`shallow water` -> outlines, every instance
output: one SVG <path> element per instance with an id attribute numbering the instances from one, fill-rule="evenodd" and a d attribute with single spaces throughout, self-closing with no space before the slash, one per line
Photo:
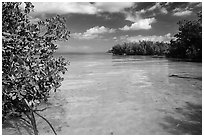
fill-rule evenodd
<path id="1" fill-rule="evenodd" d="M 51 108 L 43 112 L 43 113 L 51 122 L 56 129 L 58 134 L 87 134 L 104 135 L 108 134 L 131 135 L 150 134 L 148 135 L 161 134 L 201 134 L 202 128 L 202 117 L 201 113 L 202 101 L 202 63 L 182 62 L 177 62 L 168 60 L 164 58 L 154 58 L 146 56 L 113 56 L 109 54 L 64 54 L 63 56 L 70 60 L 70 66 L 68 67 L 68 71 L 64 77 L 65 78 L 58 92 L 51 98 Z M 52 134 L 48 126 L 43 122 L 39 120 L 38 124 L 39 128 L 40 134 Z"/>
<path id="2" fill-rule="evenodd" d="M 69 125 L 69 128 L 61 128 L 61 134 L 201 134 L 201 121 L 199 118 L 193 121 L 192 118 L 200 116 L 202 100 L 201 80 L 198 79 L 202 77 L 202 63 L 182 62 L 177 62 L 168 60 L 164 58 L 154 58 L 146 56 L 113 56 L 109 54 L 88 54 L 76 55 L 73 54 L 69 55 L 63 56 L 70 60 L 69 70 L 65 77 L 65 80 L 60 88 L 63 95 L 69 103 L 65 106 L 63 106 L 66 111 L 66 116 L 65 118 Z M 185 76 L 188 78 L 168 77 L 171 75 Z"/>

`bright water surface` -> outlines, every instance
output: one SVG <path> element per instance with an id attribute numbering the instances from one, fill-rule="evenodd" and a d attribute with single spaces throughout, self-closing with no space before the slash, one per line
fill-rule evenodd
<path id="1" fill-rule="evenodd" d="M 68 103 L 64 104 L 63 108 L 65 111 L 63 117 L 69 126 L 61 128 L 60 134 L 143 134 L 201 134 L 202 80 L 202 63 L 183 62 L 173 61 L 163 58 L 153 58 L 149 56 L 113 56 L 110 54 L 62 54 L 65 58 L 69 59 L 70 63 L 69 70 L 66 74 L 64 80 L 60 89 L 62 96 L 66 99 Z M 175 75 L 172 77 L 169 75 Z"/>
<path id="2" fill-rule="evenodd" d="M 68 72 L 64 75 L 64 79 L 58 93 L 52 94 L 48 104 L 49 108 L 40 113 L 48 119 L 56 130 L 59 135 L 68 135 L 73 134 L 84 135 L 106 135 L 110 134 L 129 135 L 141 135 L 146 134 L 150 135 L 161 134 L 201 134 L 202 130 L 202 64 L 200 63 L 170 61 L 164 58 L 154 58 L 147 56 L 113 56 L 109 54 L 62 54 L 66 59 L 70 60 L 70 64 L 68 68 Z M 3 128 L 3 134 L 30 134 L 28 128 L 20 123 L 17 129 L 13 128 Z M 49 126 L 41 118 L 36 118 L 39 131 L 40 134 L 53 134 Z"/>

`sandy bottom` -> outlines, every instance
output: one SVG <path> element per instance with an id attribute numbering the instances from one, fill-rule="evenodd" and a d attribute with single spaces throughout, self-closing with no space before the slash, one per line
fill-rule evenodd
<path id="1" fill-rule="evenodd" d="M 146 134 L 150 135 L 159 134 L 202 134 L 202 71 L 202 64 L 197 63 L 177 62 L 172 62 L 165 59 L 154 59 L 142 61 L 131 59 L 124 59 L 117 59 L 103 60 L 92 60 L 80 62 L 71 62 L 68 73 L 66 75 L 61 87 L 57 93 L 52 95 L 47 106 L 51 107 L 40 114 L 43 115 L 52 123 L 59 135 L 63 135 L 67 134 L 72 135 L 76 134 L 81 135 L 109 135 L 113 134 L 122 135 L 137 135 Z M 9 126 L 3 126 L 3 134 L 29 134 L 28 130 L 19 124 L 19 129 Z M 37 121 L 40 134 L 53 134 L 48 125 L 42 120 L 38 118 Z M 187 78 L 171 77 L 168 76 L 174 74 L 181 76 L 187 76 Z"/>

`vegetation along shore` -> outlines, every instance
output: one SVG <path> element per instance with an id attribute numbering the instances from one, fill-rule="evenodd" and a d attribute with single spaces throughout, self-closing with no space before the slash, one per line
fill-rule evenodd
<path id="1" fill-rule="evenodd" d="M 200 11 L 197 15 L 199 19 L 195 20 L 183 20 L 178 22 L 179 27 L 178 29 L 178 33 L 174 35 L 174 39 L 173 39 L 169 42 L 163 42 L 155 41 L 157 42 L 149 41 L 145 41 L 145 40 L 137 42 L 131 42 L 127 43 L 125 42 L 121 44 L 117 44 L 112 47 L 113 48 L 108 51 L 108 53 L 112 53 L 114 55 L 150 55 L 165 56 L 169 58 L 177 59 L 178 60 L 195 61 L 202 62 L 202 15 Z"/>

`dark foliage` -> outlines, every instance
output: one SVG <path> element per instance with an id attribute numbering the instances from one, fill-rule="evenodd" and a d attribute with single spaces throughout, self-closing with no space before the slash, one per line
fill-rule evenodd
<path id="1" fill-rule="evenodd" d="M 113 53 L 115 55 L 160 55 L 158 56 L 163 55 L 165 55 L 167 51 L 168 47 L 168 44 L 163 42 L 159 42 L 145 41 L 138 41 L 140 42 L 130 43 L 132 42 L 128 43 L 118 44 L 112 47 L 112 48 L 109 52 Z"/>
<path id="2" fill-rule="evenodd" d="M 58 16 L 44 21 L 40 21 L 36 23 L 31 23 L 30 19 L 28 14 L 33 10 L 34 6 L 29 2 L 25 2 L 25 6 L 23 9 L 20 5 L 23 3 L 15 2 L 3 2 L 2 5 L 2 73 L 2 112 L 3 122 L 11 117 L 22 117 L 22 115 L 26 115 L 34 129 L 34 134 L 38 134 L 37 128 L 36 126 L 34 113 L 36 113 L 37 107 L 42 101 L 46 101 L 49 96 L 50 91 L 55 90 L 61 85 L 62 78 L 61 73 L 65 73 L 68 62 L 62 57 L 57 59 L 53 57 L 53 53 L 57 50 L 57 46 L 54 41 L 61 40 L 67 40 L 69 36 L 69 32 L 65 25 L 65 19 Z"/>
<path id="3" fill-rule="evenodd" d="M 170 57 L 177 58 L 190 59 L 198 61 L 202 61 L 202 13 L 198 13 L 198 18 L 197 20 L 189 21 L 186 20 L 178 22 L 179 28 L 179 32 L 174 36 L 178 39 L 171 41 L 169 49 L 167 56 Z"/>

